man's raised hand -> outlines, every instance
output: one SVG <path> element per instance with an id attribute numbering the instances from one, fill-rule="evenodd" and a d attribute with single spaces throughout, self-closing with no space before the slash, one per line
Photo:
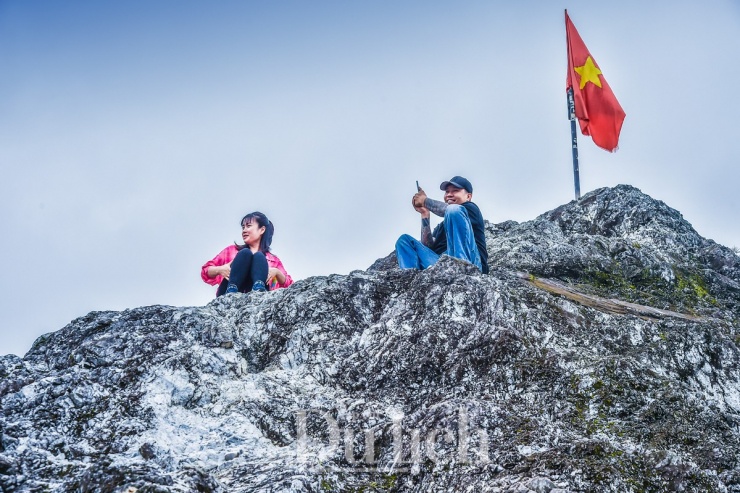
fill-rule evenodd
<path id="1" fill-rule="evenodd" d="M 429 211 L 424 205 L 425 201 L 427 197 L 423 189 L 419 189 L 419 191 L 413 196 L 412 200 L 412 204 L 415 210 L 421 214 L 422 214 L 422 217 L 429 217 Z"/>
<path id="2" fill-rule="evenodd" d="M 427 197 L 427 196 L 423 189 L 419 189 L 419 190 L 414 196 L 412 200 L 412 203 L 414 207 L 418 210 L 418 208 L 424 208 L 424 203 Z"/>

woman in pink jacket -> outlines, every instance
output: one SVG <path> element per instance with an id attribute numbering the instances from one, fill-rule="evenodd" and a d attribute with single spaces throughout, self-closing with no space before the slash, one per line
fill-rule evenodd
<path id="1" fill-rule="evenodd" d="M 293 282 L 279 258 L 270 252 L 270 246 L 274 230 L 273 225 L 262 212 L 253 212 L 245 216 L 241 221 L 243 245 L 234 244 L 227 247 L 211 260 L 202 265 L 201 276 L 205 283 L 218 286 L 216 296 L 228 293 L 272 290 L 290 286 Z"/>

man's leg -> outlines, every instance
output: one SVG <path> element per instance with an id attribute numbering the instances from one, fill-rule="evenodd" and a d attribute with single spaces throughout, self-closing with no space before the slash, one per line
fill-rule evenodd
<path id="1" fill-rule="evenodd" d="M 471 224 L 465 207 L 455 204 L 451 204 L 446 207 L 444 222 L 447 239 L 447 249 L 446 253 L 450 256 L 468 261 L 473 264 L 481 271 L 482 267 L 480 257 Z"/>
<path id="2" fill-rule="evenodd" d="M 398 238 L 396 245 L 396 253 L 399 267 L 403 269 L 417 269 L 422 270 L 436 263 L 440 256 L 414 238 L 409 235 L 405 234 Z"/>

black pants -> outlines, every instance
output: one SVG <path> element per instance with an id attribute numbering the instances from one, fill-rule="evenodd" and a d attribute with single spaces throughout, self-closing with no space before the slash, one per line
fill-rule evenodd
<path id="1" fill-rule="evenodd" d="M 235 284 L 238 288 L 239 292 L 247 292 L 251 291 L 254 283 L 258 281 L 266 283 L 268 274 L 268 264 L 264 253 L 258 252 L 253 254 L 249 248 L 244 248 L 238 252 L 231 265 L 231 271 L 229 280 L 224 279 L 219 286 L 216 296 L 219 296 L 225 293 L 229 283 Z"/>

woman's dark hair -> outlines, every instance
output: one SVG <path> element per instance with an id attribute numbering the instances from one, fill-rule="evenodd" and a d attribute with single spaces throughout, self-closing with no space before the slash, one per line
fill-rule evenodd
<path id="1" fill-rule="evenodd" d="M 258 227 L 265 227 L 265 231 L 260 239 L 259 251 L 265 253 L 269 253 L 274 231 L 274 226 L 263 213 L 255 211 L 244 216 L 239 224 L 243 228 L 245 224 L 255 221 L 257 222 Z M 235 243 L 238 249 L 241 250 L 247 247 L 246 244 L 239 245 Z"/>

